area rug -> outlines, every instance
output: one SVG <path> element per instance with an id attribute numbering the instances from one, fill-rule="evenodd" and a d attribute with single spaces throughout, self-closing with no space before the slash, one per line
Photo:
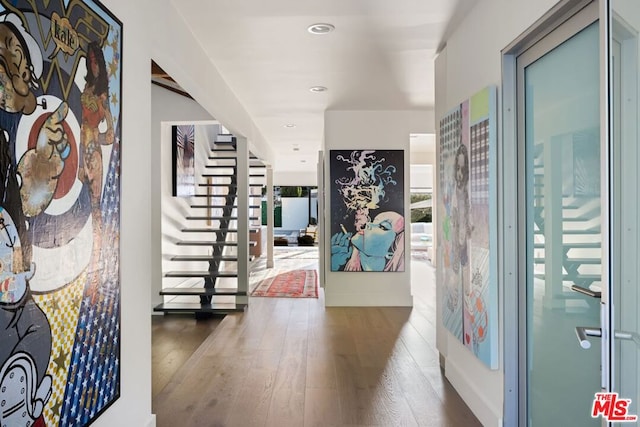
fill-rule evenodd
<path id="1" fill-rule="evenodd" d="M 282 297 L 305 298 L 318 298 L 318 283 L 316 270 L 294 270 L 281 273 L 275 276 L 266 278 L 259 282 L 251 293 L 251 296 L 258 297 Z"/>

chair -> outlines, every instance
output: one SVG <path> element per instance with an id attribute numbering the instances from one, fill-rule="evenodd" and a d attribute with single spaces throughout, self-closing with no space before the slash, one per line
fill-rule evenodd
<path id="1" fill-rule="evenodd" d="M 318 238 L 317 225 L 308 225 L 305 229 L 301 229 L 300 232 L 300 237 L 305 236 L 311 236 L 313 239 L 313 243 L 318 243 Z"/>

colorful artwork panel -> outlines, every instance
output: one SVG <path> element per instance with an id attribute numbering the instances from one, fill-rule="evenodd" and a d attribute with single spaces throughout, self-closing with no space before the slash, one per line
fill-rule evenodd
<path id="1" fill-rule="evenodd" d="M 442 316 L 445 327 L 490 368 L 496 369 L 498 362 L 498 312 L 496 248 L 497 243 L 496 173 L 496 88 L 485 88 L 449 112 L 440 122 L 439 159 L 439 191 L 437 195 L 438 241 L 437 261 L 438 281 L 443 285 Z"/>
<path id="2" fill-rule="evenodd" d="M 440 235 L 438 242 L 437 270 L 441 277 L 439 281 L 443 287 L 443 296 L 442 307 L 443 323 L 448 330 L 462 342 L 462 283 L 459 270 L 460 262 L 459 256 L 460 248 L 456 245 L 454 236 L 457 232 L 457 209 L 454 203 L 456 196 L 455 180 L 451 179 L 456 175 L 456 154 L 461 144 L 461 132 L 462 110 L 459 106 L 442 119 L 440 123 L 439 160 L 439 187 L 437 203 L 438 215 L 437 215 Z"/>
<path id="3" fill-rule="evenodd" d="M 357 271 L 390 272 L 404 271 L 405 267 L 404 241 L 405 231 L 404 206 L 404 150 L 330 150 L 331 230 L 331 271 Z"/>
<path id="4" fill-rule="evenodd" d="M 120 274 L 119 270 L 120 212 L 120 171 L 122 79 L 122 24 L 99 3 L 89 0 L 35 2 L 27 0 L 0 0 L 0 79 L 3 83 L 0 99 L 0 282 L 0 398 L 4 405 L 0 413 L 0 424 L 20 427 L 53 425 L 84 426 L 93 422 L 120 395 Z"/>

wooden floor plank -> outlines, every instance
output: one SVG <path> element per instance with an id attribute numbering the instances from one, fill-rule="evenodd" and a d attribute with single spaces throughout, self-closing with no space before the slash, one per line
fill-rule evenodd
<path id="1" fill-rule="evenodd" d="M 305 389 L 301 390 L 290 388 L 282 388 L 274 392 L 265 426 L 270 427 L 297 426 L 304 426 Z"/>
<path id="2" fill-rule="evenodd" d="M 340 415 L 340 403 L 335 389 L 314 387 L 305 389 L 304 427 L 322 427 L 341 426 Z"/>
<path id="3" fill-rule="evenodd" d="M 481 425 L 443 375 L 439 365 L 439 355 L 435 346 L 435 304 L 417 299 L 413 308 L 393 307 L 324 307 L 323 290 L 318 299 L 276 298 L 250 298 L 249 307 L 244 313 L 229 314 L 208 330 L 189 324 L 181 325 L 169 322 L 163 327 L 154 326 L 153 349 L 154 410 L 157 427 L 224 426 L 252 427 L 257 426 L 372 426 L 475 427 Z M 427 284 L 420 298 L 435 298 L 435 285 Z"/>

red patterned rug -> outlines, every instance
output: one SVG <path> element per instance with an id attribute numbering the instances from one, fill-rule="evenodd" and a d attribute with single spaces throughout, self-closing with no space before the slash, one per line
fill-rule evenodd
<path id="1" fill-rule="evenodd" d="M 252 292 L 250 296 L 259 297 L 277 297 L 312 298 L 318 298 L 318 283 L 316 270 L 293 270 L 276 275 L 276 276 L 267 278 L 258 283 Z"/>

